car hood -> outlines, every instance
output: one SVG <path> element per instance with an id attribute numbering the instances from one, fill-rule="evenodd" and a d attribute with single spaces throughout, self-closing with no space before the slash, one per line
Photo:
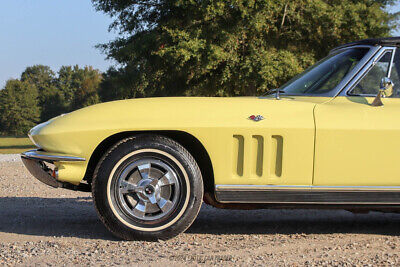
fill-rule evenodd
<path id="1" fill-rule="evenodd" d="M 310 105 L 327 101 L 328 98 L 316 97 L 283 97 L 279 101 L 272 97 L 173 97 L 132 99 L 108 102 L 103 103 L 91 106 L 57 117 L 39 125 L 31 130 L 31 135 L 35 135 L 44 130 L 59 131 L 67 131 L 79 128 L 79 130 L 90 129 L 92 130 L 107 127 L 111 128 L 116 127 L 130 129 L 133 125 L 137 128 L 144 128 L 155 125 L 159 128 L 177 126 L 181 123 L 185 123 L 189 121 L 193 123 L 212 123 L 225 121 L 235 118 L 246 118 L 254 114 L 262 114 L 269 110 L 280 109 L 282 113 L 291 112 L 290 106 L 301 105 Z"/>

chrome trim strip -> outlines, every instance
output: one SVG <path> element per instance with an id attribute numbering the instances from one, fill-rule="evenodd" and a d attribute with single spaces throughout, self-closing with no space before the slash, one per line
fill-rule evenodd
<path id="1" fill-rule="evenodd" d="M 216 185 L 215 188 L 216 191 L 260 191 L 283 190 L 298 190 L 309 191 L 326 190 L 341 191 L 345 190 L 345 191 L 349 190 L 356 191 L 368 191 L 383 190 L 400 191 L 400 186 L 319 186 L 297 185 L 234 185 Z"/>
<path id="2" fill-rule="evenodd" d="M 349 49 L 360 48 L 369 48 L 369 50 L 364 56 L 350 72 L 346 74 L 344 78 L 338 83 L 336 87 L 326 94 L 317 95 L 315 96 L 326 97 L 337 97 L 343 90 L 353 79 L 364 67 L 370 60 L 379 51 L 380 47 L 381 46 L 359 45 L 352 45 L 354 46 L 349 46 L 338 48 L 340 49 L 335 49 L 329 52 L 329 54 L 334 53 L 340 53 L 344 51 Z"/>
<path id="3" fill-rule="evenodd" d="M 349 73 L 346 76 L 338 85 L 336 89 L 335 97 L 341 95 L 342 92 L 346 90 L 346 89 L 350 84 L 352 87 L 354 79 L 361 73 L 362 73 L 366 65 L 368 65 L 372 59 L 374 59 L 376 55 L 379 51 L 381 48 L 381 46 L 374 46 L 376 47 L 371 47 L 369 52 L 364 56 L 353 70 Z"/>
<path id="4" fill-rule="evenodd" d="M 216 185 L 215 188 L 216 191 L 245 191 L 252 190 L 256 191 L 273 190 L 290 190 L 297 189 L 310 190 L 312 186 L 302 185 L 235 185 L 232 184 L 228 185 Z"/>
<path id="5" fill-rule="evenodd" d="M 344 51 L 349 49 L 360 48 L 369 48 L 369 50 L 364 56 L 350 72 L 345 75 L 345 76 L 333 89 L 326 93 L 320 94 L 293 94 L 295 93 L 289 94 L 280 94 L 281 97 L 301 96 L 324 97 L 337 97 L 343 90 L 363 68 L 370 60 L 379 50 L 381 46 L 363 45 L 350 45 L 352 46 L 340 47 L 341 48 L 331 50 L 328 55 L 335 53 L 340 53 Z M 274 95 L 263 95 L 259 98 L 271 98 L 275 99 Z"/>
<path id="6" fill-rule="evenodd" d="M 395 50 L 395 47 L 384 47 L 378 46 L 380 47 L 377 47 L 379 51 L 368 61 L 346 86 L 342 89 L 338 95 L 339 96 L 355 96 L 366 97 L 366 96 L 375 97 L 376 95 L 365 94 L 355 95 L 348 94 L 358 83 L 370 70 L 383 55 L 386 52 L 391 51 L 393 54 Z"/>
<path id="7" fill-rule="evenodd" d="M 396 51 L 396 50 L 395 48 L 392 52 L 392 54 L 388 70 L 387 77 L 390 78 L 393 65 L 395 55 Z"/>
<path id="8" fill-rule="evenodd" d="M 86 161 L 86 159 L 81 157 L 68 156 L 54 155 L 49 155 L 37 153 L 38 150 L 31 150 L 21 154 L 21 157 L 29 159 L 33 159 L 38 160 L 53 162 L 55 161 L 74 162 L 79 162 Z"/>
<path id="9" fill-rule="evenodd" d="M 215 197 L 218 202 L 223 203 L 268 204 L 297 204 L 328 205 L 354 205 L 352 204 L 369 205 L 381 204 L 388 205 L 400 205 L 400 187 L 398 186 L 332 186 L 289 186 L 269 185 L 265 186 L 249 185 L 216 185 Z"/>

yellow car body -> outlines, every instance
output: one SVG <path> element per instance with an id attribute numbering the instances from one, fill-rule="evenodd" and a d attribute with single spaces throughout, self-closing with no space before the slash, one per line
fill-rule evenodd
<path id="1" fill-rule="evenodd" d="M 121 133 L 171 132 L 181 132 L 191 135 L 201 143 L 211 160 L 215 185 L 281 185 L 378 186 L 400 186 L 400 165 L 395 163 L 396 156 L 400 148 L 400 124 L 393 123 L 396 119 L 400 120 L 400 99 L 384 99 L 384 107 L 375 107 L 360 103 L 355 99 L 340 97 L 333 98 L 321 97 L 283 96 L 280 101 L 270 97 L 202 98 L 185 97 L 136 99 L 111 102 L 88 107 L 54 119 L 33 129 L 30 134 L 31 138 L 36 145 L 44 150 L 41 154 L 64 155 L 73 155 L 87 160 L 76 162 L 57 162 L 59 180 L 77 185 L 83 180 L 90 160 L 94 152 L 104 140 Z M 248 119 L 252 114 L 260 114 L 265 118 L 257 122 Z M 372 103 L 373 97 L 362 99 Z"/>
<path id="2" fill-rule="evenodd" d="M 328 101 L 330 98 L 296 97 L 284 98 L 280 101 L 270 98 L 245 97 L 229 98 L 191 98 L 179 97 L 177 98 L 155 98 L 124 100 L 100 104 L 79 110 L 55 119 L 43 125 L 39 125 L 31 131 L 30 135 L 34 143 L 50 154 L 70 155 L 85 158 L 83 162 L 57 162 L 60 181 L 79 184 L 85 176 L 89 161 L 97 147 L 105 140 L 117 134 L 139 132 L 161 132 L 168 131 L 181 132 L 191 135 L 202 144 L 211 160 L 215 184 L 261 184 L 311 185 L 313 176 L 314 140 L 315 131 L 313 111 L 316 104 Z M 254 122 L 248 118 L 253 114 L 262 114 L 265 120 Z M 282 151 L 281 157 L 277 160 L 277 151 Z"/>

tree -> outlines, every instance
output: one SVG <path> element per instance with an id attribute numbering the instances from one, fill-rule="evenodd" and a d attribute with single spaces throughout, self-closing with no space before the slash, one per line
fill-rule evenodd
<path id="1" fill-rule="evenodd" d="M 39 105 L 41 108 L 41 121 L 46 121 L 63 113 L 68 112 L 90 105 L 95 104 L 99 102 L 98 90 L 102 79 L 102 75 L 99 70 L 97 70 L 90 66 L 87 66 L 81 69 L 78 65 L 72 66 L 61 66 L 57 76 L 50 67 L 42 65 L 34 65 L 36 66 L 27 67 L 21 76 L 21 81 L 35 85 L 38 90 L 39 96 Z"/>
<path id="2" fill-rule="evenodd" d="M 27 67 L 21 76 L 21 81 L 26 82 L 33 85 L 38 89 L 39 97 L 39 104 L 41 108 L 41 121 L 45 121 L 61 114 L 65 111 L 64 101 L 64 97 L 58 89 L 55 82 L 56 78 L 54 73 L 49 66 L 39 65 L 35 65 L 33 66 Z"/>
<path id="3" fill-rule="evenodd" d="M 101 101 L 105 101 L 135 97 L 142 97 L 146 94 L 138 90 L 132 90 L 132 85 L 133 81 L 131 77 L 127 71 L 123 68 L 119 69 L 113 68 L 115 67 L 110 67 L 107 72 L 103 74 L 103 79 L 98 91 Z"/>
<path id="4" fill-rule="evenodd" d="M 90 66 L 88 66 L 81 68 L 77 65 L 73 66 L 62 66 L 58 73 L 57 86 L 63 93 L 66 105 L 68 106 L 66 110 L 70 111 L 94 104 L 98 103 L 99 99 L 98 92 L 100 84 L 102 80 L 102 73 L 98 70 Z"/>
<path id="5" fill-rule="evenodd" d="M 96 70 L 91 67 L 87 67 L 80 69 L 76 66 L 74 69 L 76 74 L 72 76 L 76 79 L 74 82 L 76 87 L 73 100 L 71 106 L 73 110 L 77 109 L 98 103 L 99 101 L 98 91 L 100 84 L 102 80 L 102 75 L 100 71 Z"/>
<path id="6" fill-rule="evenodd" d="M 71 110 L 72 108 L 72 104 L 74 97 L 76 89 L 76 87 L 80 85 L 80 82 L 77 81 L 77 72 L 79 72 L 79 66 L 61 66 L 60 70 L 58 72 L 57 84 L 57 88 L 61 91 L 64 97 L 65 104 L 66 108 L 66 110 Z"/>
<path id="7" fill-rule="evenodd" d="M 38 91 L 36 86 L 26 81 L 13 80 L 9 80 L 3 90 L 0 90 L 0 132 L 7 134 L 19 136 L 26 135 L 30 129 L 40 121 L 40 112 L 38 96 Z"/>
<path id="8" fill-rule="evenodd" d="M 388 36 L 396 24 L 390 24 L 393 18 L 384 8 L 394 2 L 382 0 L 300 0 L 296 1 L 278 0 L 152 0 L 146 1 L 92 0 L 97 10 L 107 13 L 115 19 L 110 27 L 120 31 L 120 37 L 110 43 L 98 46 L 112 59 L 116 60 L 121 66 L 118 70 L 110 68 L 102 84 L 101 97 L 105 100 L 143 96 L 190 95 L 222 96 L 241 95 L 254 95 L 279 86 L 284 82 L 307 67 L 326 54 L 332 48 L 341 44 L 363 38 Z"/>
<path id="9" fill-rule="evenodd" d="M 50 67 L 42 65 L 34 65 L 26 68 L 21 75 L 21 79 L 9 80 L 4 89 L 0 90 L 0 134 L 17 135 L 25 135 L 29 129 L 38 123 L 46 121 L 63 113 L 72 111 L 87 106 L 98 103 L 99 101 L 98 91 L 103 78 L 102 72 L 90 66 L 82 68 L 78 66 L 62 66 L 56 76 Z"/>

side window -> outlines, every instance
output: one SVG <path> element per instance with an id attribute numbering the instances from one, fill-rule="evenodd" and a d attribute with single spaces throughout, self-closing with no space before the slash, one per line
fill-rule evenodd
<path id="1" fill-rule="evenodd" d="M 351 95 L 376 95 L 379 91 L 381 79 L 387 76 L 392 56 L 392 52 L 386 52 L 379 60 L 369 71 L 349 93 Z"/>

